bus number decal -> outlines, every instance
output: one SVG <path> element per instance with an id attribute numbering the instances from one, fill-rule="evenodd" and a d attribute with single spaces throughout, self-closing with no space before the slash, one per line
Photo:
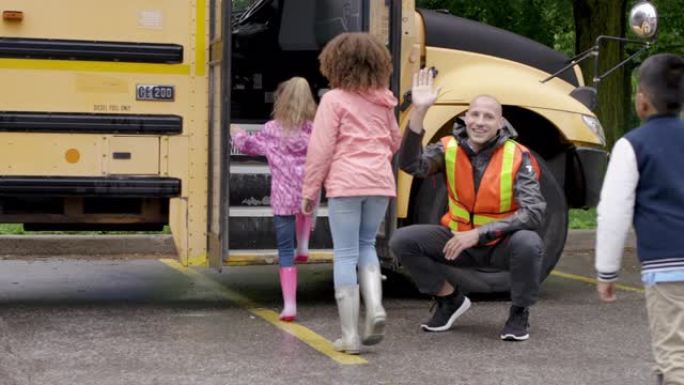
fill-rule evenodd
<path id="1" fill-rule="evenodd" d="M 173 101 L 175 97 L 175 86 L 162 85 L 138 84 L 136 87 L 136 100 L 149 101 Z"/>

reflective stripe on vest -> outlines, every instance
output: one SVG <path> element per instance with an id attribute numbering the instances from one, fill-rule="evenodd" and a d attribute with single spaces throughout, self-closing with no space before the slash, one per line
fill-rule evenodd
<path id="1" fill-rule="evenodd" d="M 507 140 L 504 145 L 503 152 L 503 160 L 501 168 L 500 197 L 500 212 L 507 212 L 511 209 L 513 194 L 513 165 L 515 153 L 515 144 L 513 141 Z"/>
<path id="2" fill-rule="evenodd" d="M 449 194 L 449 211 L 442 218 L 442 224 L 456 231 L 465 231 L 512 215 L 518 209 L 513 197 L 514 193 L 513 188 L 514 178 L 521 163 L 521 155 L 523 147 L 511 140 L 507 140 L 500 148 L 495 151 L 485 171 L 476 197 L 475 190 L 460 197 L 457 191 L 466 192 L 470 189 L 474 189 L 472 178 L 472 167 L 466 155 L 459 150 L 458 141 L 451 135 L 442 139 L 445 156 L 445 165 L 447 176 L 447 183 Z M 486 213 L 478 212 L 478 199 L 491 199 L 494 191 L 498 197 L 498 202 L 492 202 L 497 206 L 485 205 L 488 209 Z M 491 172 L 497 172 L 499 181 L 498 186 L 482 186 L 482 183 L 491 183 Z M 498 167 L 494 171 L 490 170 L 491 167 Z M 460 185 L 455 185 L 458 180 Z M 485 178 L 485 173 L 489 178 Z"/>
<path id="3" fill-rule="evenodd" d="M 453 230 L 458 230 L 458 222 L 465 224 L 470 224 L 470 212 L 460 204 L 456 190 L 450 187 L 454 186 L 456 158 L 458 151 L 458 145 L 455 139 L 448 142 L 445 147 L 445 160 L 449 198 L 448 205 L 449 209 L 448 216 L 450 213 L 451 218 L 457 218 L 461 221 L 449 220 L 448 226 Z"/>

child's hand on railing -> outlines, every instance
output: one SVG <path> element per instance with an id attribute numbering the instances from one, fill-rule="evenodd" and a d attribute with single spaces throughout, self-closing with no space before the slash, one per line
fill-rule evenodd
<path id="1" fill-rule="evenodd" d="M 231 136 L 233 136 L 239 133 L 245 133 L 245 130 L 243 129 L 238 125 L 231 124 L 230 127 L 230 132 Z"/>

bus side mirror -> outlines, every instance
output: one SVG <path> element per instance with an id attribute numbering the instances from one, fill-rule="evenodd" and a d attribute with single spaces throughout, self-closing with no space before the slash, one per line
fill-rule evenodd
<path id="1" fill-rule="evenodd" d="M 629 24 L 633 32 L 639 37 L 646 41 L 606 35 L 601 35 L 597 37 L 593 46 L 572 58 L 567 65 L 541 81 L 541 83 L 545 83 L 559 75 L 561 73 L 573 67 L 583 61 L 590 58 L 594 59 L 593 83 L 592 88 L 596 89 L 601 80 L 626 63 L 649 49 L 654 42 L 648 40 L 654 38 L 657 32 L 658 18 L 656 8 L 648 1 L 641 1 L 634 5 L 630 11 Z M 627 58 L 606 71 L 602 75 L 599 71 L 599 63 L 600 49 L 602 41 L 610 41 L 619 42 L 622 44 L 634 44 L 639 45 L 642 47 Z M 590 99 L 586 99 L 588 95 L 584 95 L 582 100 L 578 99 L 588 106 L 593 104 Z"/>
<path id="2" fill-rule="evenodd" d="M 655 7 L 649 2 L 644 1 L 637 4 L 631 9 L 629 19 L 629 24 L 633 32 L 639 37 L 643 39 L 649 39 L 655 36 L 658 24 L 657 21 L 657 13 Z"/>

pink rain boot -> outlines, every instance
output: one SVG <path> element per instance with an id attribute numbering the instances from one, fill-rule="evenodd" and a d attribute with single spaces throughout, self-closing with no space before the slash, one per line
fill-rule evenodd
<path id="1" fill-rule="evenodd" d="M 296 230 L 297 248 L 295 254 L 295 263 L 303 263 L 308 261 L 309 257 L 309 241 L 312 228 L 312 216 L 302 215 L 304 214 L 296 214 Z"/>
<path id="2" fill-rule="evenodd" d="M 279 272 L 280 274 L 280 281 L 284 305 L 283 311 L 280 313 L 279 320 L 287 322 L 293 322 L 296 318 L 296 302 L 297 280 L 297 268 L 293 266 L 294 267 L 288 267 L 280 268 Z"/>

